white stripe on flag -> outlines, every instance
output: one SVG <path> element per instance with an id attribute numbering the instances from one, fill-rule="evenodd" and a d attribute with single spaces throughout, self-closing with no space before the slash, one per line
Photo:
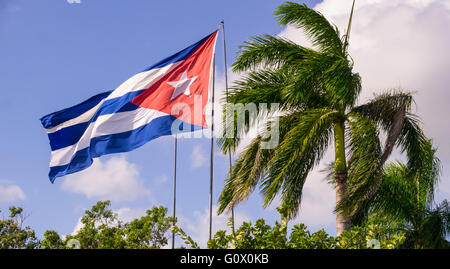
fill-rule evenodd
<path id="1" fill-rule="evenodd" d="M 121 133 L 133 130 L 143 126 L 155 119 L 162 116 L 167 116 L 168 114 L 155 110 L 144 108 L 139 108 L 135 110 L 124 112 L 105 115 L 100 116 L 96 121 L 91 123 L 86 130 L 83 135 L 77 143 L 73 145 L 53 151 L 51 153 L 50 167 L 65 165 L 69 163 L 76 152 L 89 147 L 91 139 L 96 137 Z"/>
<path id="2" fill-rule="evenodd" d="M 160 79 L 168 72 L 173 69 L 181 63 L 181 61 L 166 66 L 162 68 L 153 69 L 151 70 L 139 73 L 129 79 L 123 83 L 117 88 L 106 98 L 94 107 L 77 117 L 70 120 L 64 122 L 59 125 L 52 128 L 46 129 L 47 133 L 53 133 L 64 128 L 89 121 L 100 107 L 105 101 L 119 97 L 131 92 L 142 90 L 149 88 L 151 85 L 155 83 Z"/>

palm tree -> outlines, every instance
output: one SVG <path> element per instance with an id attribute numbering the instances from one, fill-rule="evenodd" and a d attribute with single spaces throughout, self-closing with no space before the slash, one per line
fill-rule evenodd
<path id="1" fill-rule="evenodd" d="M 446 238 L 450 233 L 450 207 L 446 199 L 437 206 L 433 205 L 435 188 L 440 172 L 440 161 L 435 156 L 436 151 L 433 147 L 430 140 L 425 150 L 423 170 L 419 174 L 411 172 L 409 167 L 399 162 L 389 164 L 384 171 L 382 177 L 382 183 L 378 191 L 371 200 L 368 212 L 371 218 L 387 220 L 395 227 L 396 226 L 406 234 L 406 239 L 403 247 L 412 248 L 449 248 L 450 246 Z"/>
<path id="2" fill-rule="evenodd" d="M 418 118 L 411 113 L 412 95 L 398 90 L 393 90 L 377 96 L 367 104 L 357 106 L 357 99 L 361 91 L 361 77 L 353 71 L 353 61 L 348 52 L 351 15 L 346 35 L 341 36 L 339 30 L 321 14 L 301 4 L 286 2 L 276 9 L 275 15 L 281 25 L 290 24 L 303 29 L 312 42 L 314 50 L 279 37 L 267 35 L 257 36 L 246 42 L 233 65 L 234 72 L 248 72 L 242 79 L 236 82 L 229 95 L 228 102 L 233 104 L 264 103 L 276 103 L 280 104 L 279 133 L 280 144 L 274 149 L 263 149 L 260 144 L 265 141 L 264 135 L 256 137 L 240 155 L 230 171 L 219 199 L 219 213 L 231 208 L 247 198 L 258 185 L 264 197 L 264 206 L 269 205 L 278 194 L 284 206 L 288 207 L 288 219 L 295 218 L 301 203 L 303 186 L 308 174 L 320 161 L 331 144 L 335 147 L 334 171 L 336 196 L 336 229 L 337 235 L 350 228 L 350 220 L 379 188 L 384 164 L 396 145 L 407 154 L 411 171 L 420 170 L 421 148 L 426 140 L 420 128 Z M 220 138 L 218 143 L 222 150 L 235 152 L 241 141 L 239 137 L 249 129 L 245 127 L 241 134 L 234 133 L 236 138 Z M 380 129 L 388 134 L 384 146 L 380 141 Z M 226 127 L 237 133 L 235 125 L 227 123 Z M 261 120 L 256 116 L 250 115 L 250 122 Z"/>

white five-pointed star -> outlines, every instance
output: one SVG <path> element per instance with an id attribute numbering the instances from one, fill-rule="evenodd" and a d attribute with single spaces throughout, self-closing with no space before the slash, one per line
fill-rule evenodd
<path id="1" fill-rule="evenodd" d="M 189 88 L 192 83 L 196 80 L 197 76 L 195 77 L 189 78 L 187 77 L 187 73 L 188 72 L 184 71 L 179 81 L 176 81 L 166 82 L 170 85 L 174 87 L 174 90 L 171 99 L 172 100 L 179 96 L 179 95 L 184 94 L 188 96 L 190 96 L 190 90 Z"/>

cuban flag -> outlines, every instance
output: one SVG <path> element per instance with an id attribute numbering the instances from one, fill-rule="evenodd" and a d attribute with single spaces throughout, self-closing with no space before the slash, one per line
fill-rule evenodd
<path id="1" fill-rule="evenodd" d="M 131 151 L 158 137 L 185 131 L 192 131 L 207 127 L 204 110 L 208 100 L 213 67 L 213 60 L 218 30 L 198 42 L 150 67 L 128 79 L 115 90 L 98 94 L 80 104 L 48 115 L 41 118 L 41 122 L 47 133 L 50 141 L 51 155 L 49 177 L 52 183 L 59 177 L 86 169 L 92 164 L 94 158 L 109 154 Z"/>

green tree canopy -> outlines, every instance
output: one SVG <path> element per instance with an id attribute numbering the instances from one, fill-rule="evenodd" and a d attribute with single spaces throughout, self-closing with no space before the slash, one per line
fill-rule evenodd
<path id="1" fill-rule="evenodd" d="M 22 208 L 11 206 L 9 209 L 10 213 L 9 217 L 5 219 L 0 219 L 0 249 L 31 249 L 39 247 L 39 241 L 36 236 L 34 231 L 29 226 L 23 227 L 23 224 L 26 218 Z"/>
<path id="2" fill-rule="evenodd" d="M 122 249 L 126 248 L 137 249 L 160 248 L 167 245 L 170 228 L 176 223 L 176 219 L 166 216 L 167 212 L 167 208 L 163 207 L 154 207 L 150 210 L 146 210 L 146 215 L 126 223 L 118 219 L 118 215 L 110 209 L 110 201 L 100 201 L 89 210 L 87 210 L 81 220 L 82 226 L 74 235 L 67 236 L 65 242 L 74 239 L 79 240 L 81 248 L 94 249 Z"/>
<path id="3" fill-rule="evenodd" d="M 410 167 L 399 162 L 389 164 L 384 171 L 382 177 L 382 183 L 379 190 L 370 202 L 367 212 L 370 217 L 389 220 L 391 227 L 396 227 L 401 230 L 406 234 L 406 240 L 402 247 L 413 248 L 449 248 L 449 243 L 446 239 L 450 233 L 450 208 L 446 200 L 436 205 L 434 201 L 434 196 L 435 190 L 440 174 L 440 161 L 435 155 L 436 149 L 432 147 L 431 141 L 428 141 L 423 160 L 422 170 L 418 173 L 414 173 Z"/>

